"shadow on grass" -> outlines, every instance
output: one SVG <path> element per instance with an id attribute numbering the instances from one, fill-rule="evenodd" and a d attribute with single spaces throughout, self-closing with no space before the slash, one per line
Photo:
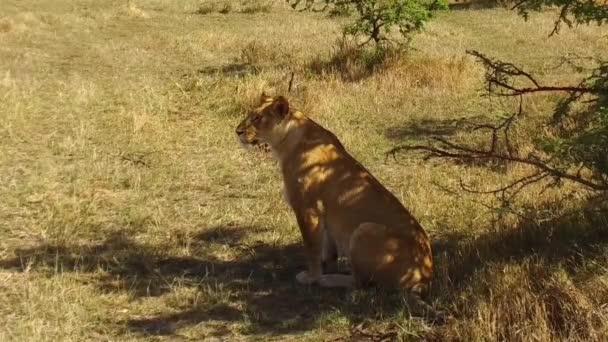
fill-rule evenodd
<path id="1" fill-rule="evenodd" d="M 233 63 L 229 64 L 220 66 L 210 66 L 204 67 L 198 70 L 198 74 L 211 75 L 220 75 L 224 77 L 235 77 L 240 78 L 252 75 L 255 75 L 259 73 L 259 68 L 256 67 L 248 63 Z"/>
<path id="2" fill-rule="evenodd" d="M 608 211 L 590 212 L 583 206 L 562 216 L 540 223 L 525 222 L 514 228 L 484 234 L 475 238 L 463 235 L 446 235 L 434 242 L 434 248 L 437 276 L 431 293 L 440 305 L 450 308 L 457 320 L 448 325 L 435 328 L 425 336 L 426 340 L 440 341 L 489 339 L 498 340 L 601 340 L 606 328 L 606 312 L 602 305 L 608 300 L 608 287 L 600 280 L 607 275 L 605 265 L 608 251 Z M 521 326 L 535 327 L 524 332 L 520 331 Z"/>
<path id="3" fill-rule="evenodd" d="M 384 134 L 387 138 L 393 140 L 414 139 L 418 139 L 434 137 L 447 137 L 472 128 L 472 123 L 478 122 L 485 118 L 484 116 L 478 116 L 476 117 L 471 117 L 451 119 L 445 119 L 441 120 L 437 119 L 424 119 L 417 121 L 398 127 L 392 127 L 386 130 Z"/>
<path id="4" fill-rule="evenodd" d="M 434 254 L 439 258 L 447 261 L 449 279 L 439 279 L 448 282 L 451 288 L 465 287 L 469 285 L 470 277 L 477 271 L 489 264 L 512 263 L 533 257 L 541 259 L 549 267 L 557 263 L 563 264 L 568 272 L 576 272 L 579 266 L 588 260 L 600 257 L 605 253 L 605 249 L 608 245 L 608 212 L 602 213 L 585 213 L 581 208 L 581 212 L 571 212 L 558 218 L 538 224 L 526 222 L 515 228 L 484 234 L 475 238 L 459 234 L 448 234 L 434 242 Z"/>
<path id="5" fill-rule="evenodd" d="M 294 276 L 304 266 L 304 256 L 300 244 L 274 245 L 261 242 L 244 243 L 243 238 L 260 227 L 229 227 L 206 229 L 193 238 L 193 243 L 203 245 L 221 243 L 238 252 L 238 257 L 230 261 L 219 260 L 209 255 L 191 256 L 169 256 L 160 247 L 141 244 L 120 233 L 113 234 L 100 244 L 71 246 L 45 245 L 16 251 L 16 257 L 0 260 L 0 268 L 54 274 L 59 270 L 63 272 L 95 272 L 102 268 L 108 276 L 99 280 L 98 286 L 105 291 L 127 292 L 136 297 L 158 296 L 171 291 L 171 284 L 178 280 L 203 291 L 210 286 L 219 286 L 231 297 L 227 300 L 204 306 L 198 305 L 179 311 L 148 317 L 140 317 L 121 322 L 130 330 L 147 336 L 176 335 L 179 329 L 209 321 L 220 322 L 247 322 L 245 335 L 274 336 L 313 329 L 319 326 L 319 319 L 336 313 L 352 322 L 375 320 L 379 322 L 406 309 L 398 293 L 371 289 L 350 292 L 301 286 L 295 283 Z M 523 226 L 513 230 L 487 234 L 471 240 L 464 235 L 447 235 L 433 243 L 437 261 L 447 264 L 447 273 L 438 272 L 433 291 L 440 306 L 450 306 L 450 300 L 472 285 L 474 274 L 490 265 L 521 260 L 532 257 L 542 258 L 548 267 L 557 263 L 567 262 L 575 273 L 577 264 L 597 256 L 608 243 L 608 232 L 606 216 L 589 216 L 583 221 L 579 215 L 554 220 L 535 226 Z M 227 334 L 225 323 L 210 330 L 215 337 Z M 242 303 L 237 308 L 229 303 Z"/>
<path id="6" fill-rule="evenodd" d="M 448 6 L 450 10 L 476 10 L 498 8 L 511 8 L 512 6 L 508 1 L 502 0 L 448 0 Z"/>
<path id="7" fill-rule="evenodd" d="M 386 129 L 384 133 L 385 137 L 396 142 L 399 146 L 418 145 L 433 146 L 438 144 L 431 139 L 436 138 L 446 139 L 462 132 L 471 132 L 477 130 L 486 136 L 481 141 L 485 144 L 489 144 L 490 131 L 486 128 L 479 130 L 479 125 L 484 125 L 491 121 L 487 116 L 481 115 L 451 119 L 424 119 L 408 123 L 404 125 Z M 481 166 L 486 167 L 495 172 L 507 172 L 508 161 L 500 160 L 477 158 L 473 158 L 467 159 L 463 158 L 451 160 L 452 163 L 470 166 Z M 506 148 L 499 138 L 498 148 Z M 462 145 L 477 146 L 473 143 L 469 142 Z"/>
<path id="8" fill-rule="evenodd" d="M 327 290 L 297 285 L 295 281 L 295 274 L 304 268 L 305 260 L 300 244 L 274 245 L 261 242 L 243 242 L 245 236 L 264 229 L 257 227 L 220 226 L 204 230 L 193 237 L 191 244 L 203 246 L 213 244 L 222 244 L 238 252 L 238 257 L 231 261 L 223 261 L 208 255 L 194 256 L 169 256 L 161 248 L 138 243 L 121 233 L 115 233 L 99 244 L 83 245 L 44 245 L 15 251 L 15 257 L 0 260 L 0 268 L 19 271 L 38 272 L 49 276 L 66 272 L 93 273 L 103 269 L 108 276 L 98 279 L 97 285 L 102 291 L 115 292 L 126 292 L 135 298 L 159 296 L 172 291 L 172 286 L 176 281 L 205 291 L 208 287 L 221 288 L 226 293 L 230 293 L 230 301 L 244 303 L 243 309 L 237 309 L 222 302 L 207 306 L 195 306 L 180 312 L 173 312 L 152 317 L 136 318 L 123 322 L 130 330 L 146 335 L 173 335 L 180 328 L 208 321 L 249 322 L 246 334 L 278 335 L 317 328 L 318 317 L 338 311 L 356 320 L 371 316 L 391 314 L 400 308 L 395 302 L 399 297 L 398 293 L 389 293 L 374 291 L 361 292 L 355 301 L 351 300 L 348 293 L 338 290 Z M 218 327 L 211 333 L 218 336 L 225 333 Z"/>
<path id="9" fill-rule="evenodd" d="M 308 64 L 307 69 L 312 75 L 323 76 L 333 75 L 345 82 L 357 82 L 372 76 L 375 73 L 383 68 L 386 61 L 392 58 L 396 58 L 401 52 L 396 49 L 385 49 L 387 50 L 361 47 L 347 40 L 340 40 L 331 55 L 327 57 L 323 56 L 319 56 L 314 59 Z"/>

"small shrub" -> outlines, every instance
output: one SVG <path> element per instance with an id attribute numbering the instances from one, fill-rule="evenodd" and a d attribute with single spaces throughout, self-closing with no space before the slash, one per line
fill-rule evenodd
<path id="1" fill-rule="evenodd" d="M 322 57 L 315 58 L 309 65 L 309 68 L 312 73 L 319 75 L 338 74 L 343 80 L 352 81 L 357 81 L 370 75 L 386 61 L 388 57 L 396 55 L 399 51 L 388 48 L 363 48 L 359 46 L 352 40 L 343 38 L 338 40 L 337 46 L 330 56 L 328 60 Z"/>
<path id="2" fill-rule="evenodd" d="M 204 15 L 212 13 L 216 10 L 214 5 L 212 4 L 205 4 L 203 5 L 202 5 L 193 13 L 197 14 Z"/>
<path id="3" fill-rule="evenodd" d="M 222 14 L 227 14 L 231 12 L 232 10 L 232 4 L 229 3 L 225 3 L 219 10 L 218 12 Z"/>
<path id="4" fill-rule="evenodd" d="M 268 13 L 270 12 L 272 7 L 270 2 L 258 2 L 256 1 L 252 3 L 249 2 L 243 3 L 239 11 L 237 12 L 247 14 L 264 13 Z"/>
<path id="5" fill-rule="evenodd" d="M 413 33 L 420 30 L 431 17 L 433 11 L 446 8 L 444 0 L 427 1 L 421 0 L 394 0 L 390 1 L 374 0 L 285 0 L 295 9 L 318 11 L 328 10 L 334 13 L 356 12 L 357 16 L 352 22 L 344 27 L 344 34 L 357 38 L 363 36 L 361 46 L 373 41 L 377 47 L 384 47 L 393 43 L 408 44 Z M 403 39 L 401 42 L 392 39 L 392 34 L 394 30 L 398 31 Z"/>

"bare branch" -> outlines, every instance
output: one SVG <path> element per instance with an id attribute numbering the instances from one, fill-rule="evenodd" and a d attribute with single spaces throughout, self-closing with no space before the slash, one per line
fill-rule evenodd
<path id="1" fill-rule="evenodd" d="M 561 27 L 561 22 L 565 22 L 568 26 L 571 26 L 571 22 L 568 20 L 567 15 L 570 9 L 570 4 L 565 4 L 561 9 L 560 13 L 557 19 L 555 20 L 554 27 L 549 36 L 550 37 L 556 34 L 558 34 Z"/>
<path id="2" fill-rule="evenodd" d="M 423 145 L 402 145 L 394 148 L 387 152 L 387 155 L 392 155 L 395 159 L 397 153 L 405 151 L 421 151 L 426 152 L 424 159 L 427 160 L 433 158 L 448 158 L 462 160 L 483 160 L 504 161 L 514 163 L 519 163 L 533 166 L 546 173 L 550 176 L 569 180 L 583 185 L 593 190 L 604 191 L 608 191 L 608 184 L 598 183 L 578 176 L 559 169 L 553 166 L 531 154 L 524 158 L 493 151 L 478 150 L 473 148 L 452 143 L 440 138 L 434 139 L 441 144 L 445 145 L 444 149 L 431 146 Z"/>
<path id="3" fill-rule="evenodd" d="M 500 96 L 518 96 L 531 93 L 544 92 L 567 92 L 573 94 L 582 94 L 586 93 L 597 94 L 608 91 L 608 88 L 600 87 L 586 86 L 584 82 L 576 86 L 547 86 L 543 85 L 534 77 L 529 73 L 514 64 L 493 60 L 481 53 L 473 50 L 467 50 L 467 53 L 477 58 L 486 68 L 486 80 L 488 84 L 488 93 Z M 520 77 L 534 86 L 528 87 L 519 87 L 513 84 L 513 77 Z"/>

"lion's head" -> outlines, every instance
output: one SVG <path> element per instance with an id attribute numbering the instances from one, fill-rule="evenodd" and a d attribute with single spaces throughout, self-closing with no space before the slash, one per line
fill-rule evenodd
<path id="1" fill-rule="evenodd" d="M 267 144 L 271 145 L 279 139 L 283 131 L 281 128 L 286 125 L 286 118 L 290 111 L 289 104 L 286 98 L 282 96 L 273 97 L 262 94 L 260 100 L 260 104 L 249 112 L 247 116 L 236 128 L 236 134 L 238 135 L 240 142 L 246 145 L 252 145 Z"/>

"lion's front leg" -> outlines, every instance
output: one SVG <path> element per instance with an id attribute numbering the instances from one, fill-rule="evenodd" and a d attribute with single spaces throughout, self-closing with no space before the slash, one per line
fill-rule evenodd
<path id="1" fill-rule="evenodd" d="M 323 229 L 320 215 L 316 209 L 296 209 L 296 215 L 299 227 L 302 235 L 305 252 L 308 266 L 308 270 L 300 272 L 296 276 L 297 281 L 302 284 L 309 285 L 317 282 L 321 276 L 322 270 L 322 256 L 323 234 Z"/>
<path id="2" fill-rule="evenodd" d="M 329 232 L 327 225 L 323 223 L 323 229 L 322 252 L 321 251 L 322 259 L 322 273 L 336 273 L 338 270 L 338 253 L 336 244 Z"/>

